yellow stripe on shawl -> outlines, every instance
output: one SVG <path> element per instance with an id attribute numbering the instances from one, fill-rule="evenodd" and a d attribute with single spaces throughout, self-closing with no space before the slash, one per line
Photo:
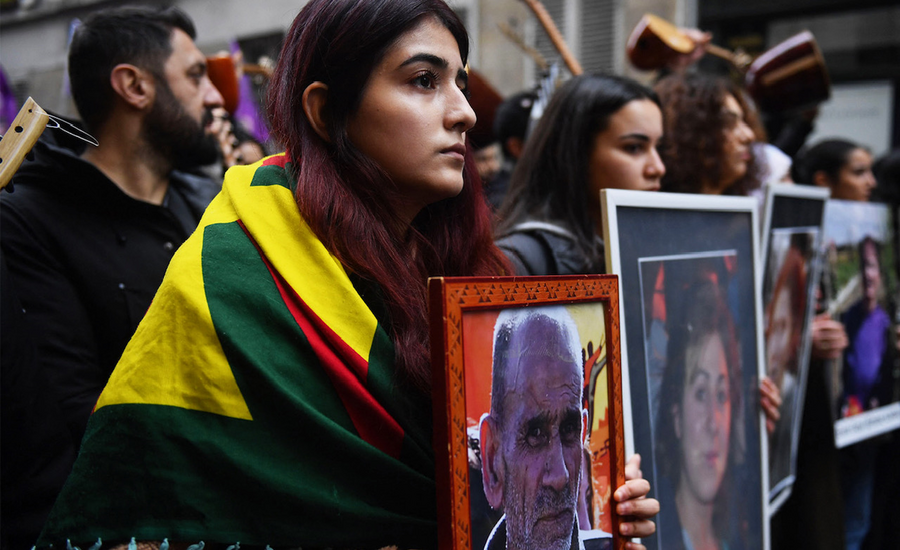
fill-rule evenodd
<path id="1" fill-rule="evenodd" d="M 201 261 L 204 228 L 209 225 L 240 220 L 275 269 L 318 316 L 367 362 L 378 321 L 355 290 L 342 266 L 323 246 L 300 215 L 291 191 L 280 185 L 251 185 L 256 170 L 280 170 L 277 166 L 263 166 L 261 161 L 251 166 L 237 167 L 228 170 L 222 191 L 209 206 L 197 230 L 176 253 L 148 312 L 126 349 L 95 408 L 117 404 L 152 404 L 172 406 L 253 420 L 216 336 L 205 295 Z"/>

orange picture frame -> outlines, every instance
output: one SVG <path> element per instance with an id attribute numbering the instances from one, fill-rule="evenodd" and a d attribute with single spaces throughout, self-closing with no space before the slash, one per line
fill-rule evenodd
<path id="1" fill-rule="evenodd" d="M 561 306 L 577 328 L 585 370 L 583 374 L 582 404 L 588 419 L 583 436 L 584 464 L 588 464 L 592 483 L 579 487 L 579 512 L 592 523 L 587 531 L 579 520 L 580 536 L 599 536 L 607 548 L 623 549 L 626 539 L 618 535 L 619 522 L 610 498 L 613 491 L 624 482 L 625 458 L 619 318 L 618 276 L 613 275 L 542 277 L 433 278 L 429 280 L 430 327 L 433 370 L 434 440 L 436 466 L 439 549 L 444 550 L 481 550 L 485 538 L 478 528 L 484 520 L 477 504 L 484 501 L 477 439 L 479 416 L 485 416 L 490 407 L 492 356 L 495 322 L 502 311 L 525 307 L 539 313 L 538 308 Z"/>

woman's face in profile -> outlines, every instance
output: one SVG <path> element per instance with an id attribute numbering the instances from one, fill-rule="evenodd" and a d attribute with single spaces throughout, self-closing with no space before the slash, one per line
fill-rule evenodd
<path id="1" fill-rule="evenodd" d="M 348 119 L 347 132 L 353 144 L 382 168 L 396 184 L 401 196 L 401 204 L 394 205 L 400 217 L 410 222 L 420 210 L 431 203 L 457 195 L 463 187 L 463 169 L 466 150 L 466 132 L 474 125 L 476 117 L 465 95 L 467 78 L 455 37 L 434 17 L 426 17 L 399 38 L 387 51 L 370 76 L 357 111 Z"/>
<path id="2" fill-rule="evenodd" d="M 713 502 L 719 490 L 727 466 L 731 420 L 731 406 L 729 388 L 729 376 L 723 342 L 718 332 L 700 339 L 696 349 L 687 353 L 686 377 L 680 403 L 673 412 L 676 435 L 679 439 L 682 456 L 682 470 L 677 491 L 687 490 L 694 499 L 702 503 L 709 504 Z"/>
<path id="3" fill-rule="evenodd" d="M 755 137 L 753 131 L 746 122 L 745 115 L 741 105 L 733 95 L 727 94 L 723 100 L 722 115 L 725 121 L 725 127 L 723 131 L 721 157 L 720 161 L 721 173 L 719 187 L 723 190 L 742 178 L 746 174 L 752 155 L 751 145 Z"/>
<path id="4" fill-rule="evenodd" d="M 590 195 L 599 208 L 600 190 L 607 188 L 656 191 L 660 190 L 660 181 L 665 172 L 665 167 L 657 151 L 657 146 L 663 134 L 662 114 L 658 106 L 650 100 L 642 99 L 630 101 L 610 116 L 606 129 L 596 135 L 591 156 L 589 161 Z"/>
<path id="5" fill-rule="evenodd" d="M 838 173 L 837 181 L 832 188 L 832 198 L 867 202 L 876 183 L 872 170 L 872 157 L 866 150 L 858 148 L 848 153 L 847 160 Z"/>
<path id="6" fill-rule="evenodd" d="M 777 295 L 772 305 L 772 312 L 767 333 L 766 346 L 768 375 L 778 387 L 782 387 L 784 372 L 792 355 L 791 344 L 793 329 L 793 318 L 791 310 L 791 297 L 786 285 Z"/>

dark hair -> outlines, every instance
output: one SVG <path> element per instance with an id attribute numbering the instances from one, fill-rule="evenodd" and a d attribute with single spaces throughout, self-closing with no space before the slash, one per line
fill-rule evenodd
<path id="1" fill-rule="evenodd" d="M 730 120 L 722 115 L 727 95 L 735 98 L 743 111 L 745 121 L 760 140 L 762 131 L 755 109 L 749 102 L 741 89 L 727 79 L 699 73 L 672 74 L 659 81 L 655 87 L 663 105 L 664 135 L 659 152 L 667 171 L 661 182 L 662 190 L 667 192 L 700 193 L 704 181 L 719 182 L 722 174 L 723 135 L 728 127 Z M 759 187 L 755 158 L 751 157 L 745 176 L 726 189 L 723 193 L 733 195 L 746 195 L 749 191 Z"/>
<path id="2" fill-rule="evenodd" d="M 296 197 L 300 212 L 325 247 L 356 275 L 379 284 L 391 318 L 387 328 L 395 344 L 399 373 L 423 391 L 430 387 L 426 285 L 428 276 L 493 275 L 509 270 L 500 252 L 492 243 L 489 212 L 470 152 L 466 154 L 463 189 L 458 196 L 426 206 L 413 221 L 408 235 L 397 235 L 398 219 L 391 205 L 400 191 L 383 169 L 354 146 L 345 129 L 348 120 L 358 107 L 370 76 L 376 65 L 400 36 L 425 18 L 434 16 L 455 37 L 464 64 L 468 53 L 468 36 L 456 14 L 442 0 L 312 0 L 302 9 L 287 34 L 276 69 L 269 83 L 268 111 L 274 135 L 283 144 L 296 169 Z M 318 136 L 310 125 L 302 106 L 302 95 L 307 86 L 318 80 L 328 85 L 327 111 L 329 143 Z"/>
<path id="3" fill-rule="evenodd" d="M 493 128 L 495 137 L 501 145 L 504 154 L 507 159 L 514 158 L 507 146 L 507 140 L 513 137 L 518 137 L 525 142 L 532 107 L 536 98 L 535 92 L 529 90 L 517 93 L 505 99 L 496 109 Z"/>
<path id="4" fill-rule="evenodd" d="M 815 185 L 813 178 L 817 172 L 824 172 L 829 181 L 830 186 L 836 185 L 839 179 L 840 170 L 848 163 L 851 152 L 861 148 L 858 144 L 842 139 L 829 139 L 820 142 L 809 148 L 800 152 L 792 165 L 792 178 L 795 182 L 804 184 Z"/>
<path id="5" fill-rule="evenodd" d="M 110 83 L 110 74 L 115 66 L 124 63 L 132 64 L 150 72 L 158 82 L 165 82 L 163 66 L 172 52 L 171 37 L 174 29 L 181 29 L 193 39 L 196 35 L 193 23 L 188 15 L 177 7 L 161 9 L 135 6 L 98 11 L 87 17 L 76 30 L 73 36 L 68 55 L 68 69 L 72 96 L 82 119 L 90 131 L 95 131 L 105 123 L 110 114 L 113 105 L 114 91 Z"/>
<path id="6" fill-rule="evenodd" d="M 744 444 L 741 434 L 742 414 L 742 381 L 737 341 L 733 319 L 715 277 L 703 276 L 681 288 L 670 288 L 671 281 L 667 279 L 667 294 L 674 293 L 678 307 L 666 310 L 674 313 L 667 324 L 668 341 L 666 366 L 659 392 L 659 404 L 656 420 L 657 441 L 656 456 L 665 458 L 657 461 L 662 474 L 670 479 L 675 490 L 682 471 L 682 453 L 681 443 L 675 433 L 673 411 L 676 404 L 683 411 L 682 399 L 687 369 L 688 356 L 712 334 L 719 334 L 724 349 L 729 377 L 729 397 L 732 409 L 727 463 L 721 486 L 716 497 L 713 524 L 716 533 L 721 537 L 724 533 L 727 520 L 727 496 L 730 491 L 731 476 L 734 466 L 743 462 Z"/>
<path id="7" fill-rule="evenodd" d="M 652 90 L 632 80 L 620 76 L 595 74 L 579 76 L 571 79 L 555 92 L 540 121 L 528 139 L 525 149 L 512 175 L 505 201 L 500 210 L 497 236 L 503 236 L 511 231 L 515 225 L 527 220 L 550 221 L 566 226 L 577 239 L 576 245 L 584 257 L 603 262 L 596 243 L 596 225 L 590 213 L 590 205 L 597 201 L 589 196 L 589 165 L 595 137 L 607 128 L 611 116 L 630 101 L 646 99 L 659 105 L 659 100 Z"/>

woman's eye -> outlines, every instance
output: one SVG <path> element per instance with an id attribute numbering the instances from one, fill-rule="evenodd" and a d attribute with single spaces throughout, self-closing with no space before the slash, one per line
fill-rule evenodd
<path id="1" fill-rule="evenodd" d="M 436 83 L 436 76 L 432 73 L 423 73 L 415 77 L 414 82 L 417 86 L 424 88 L 431 89 L 435 87 Z"/>
<path id="2" fill-rule="evenodd" d="M 720 390 L 717 394 L 718 405 L 723 405 L 727 403 L 728 401 L 728 395 L 726 391 L 722 390 Z"/>
<path id="3" fill-rule="evenodd" d="M 697 388 L 695 391 L 695 399 L 699 402 L 703 402 L 707 397 L 707 391 L 706 389 L 701 387 L 702 388 Z"/>
<path id="4" fill-rule="evenodd" d="M 624 151 L 629 154 L 634 155 L 641 153 L 643 150 L 643 146 L 640 144 L 626 144 L 624 147 Z"/>

